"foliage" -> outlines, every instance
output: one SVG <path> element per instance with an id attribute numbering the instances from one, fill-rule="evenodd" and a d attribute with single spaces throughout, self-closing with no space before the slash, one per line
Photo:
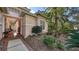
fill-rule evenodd
<path id="1" fill-rule="evenodd" d="M 43 41 L 47 46 L 53 47 L 55 43 L 56 38 L 55 38 L 51 36 L 44 36 Z"/>
<path id="2" fill-rule="evenodd" d="M 67 21 L 68 21 L 67 17 L 64 15 L 66 11 L 67 8 L 59 7 L 49 7 L 45 10 L 45 14 L 48 18 L 47 17 L 48 27 L 48 31 L 51 32 L 56 31 L 54 32 L 58 32 L 65 26 L 63 24 Z"/>
<path id="3" fill-rule="evenodd" d="M 72 30 L 73 28 L 72 24 L 71 24 L 67 22 L 65 22 L 64 25 L 63 29 L 64 28 L 66 30 Z"/>
<path id="4" fill-rule="evenodd" d="M 79 47 L 79 31 L 77 30 L 73 30 L 75 31 L 71 31 L 71 34 L 70 32 L 69 37 L 66 44 L 66 48 L 70 49 L 69 48 Z"/>
<path id="5" fill-rule="evenodd" d="M 48 46 L 54 48 L 63 49 L 64 47 L 60 41 L 55 38 L 56 37 L 51 36 L 47 35 L 49 36 L 45 36 L 42 38 L 44 43 Z"/>
<path id="6" fill-rule="evenodd" d="M 34 26 L 32 29 L 32 33 L 38 34 L 38 33 L 42 32 L 42 28 L 39 26 Z"/>
<path id="7" fill-rule="evenodd" d="M 64 45 L 59 41 L 57 41 L 56 46 L 56 48 L 61 49 L 65 50 L 64 49 Z"/>
<path id="8" fill-rule="evenodd" d="M 79 14 L 79 8 L 77 7 L 70 7 L 68 8 L 69 12 L 69 16 L 73 18 L 72 19 L 76 21 L 77 20 L 79 20 L 79 16 L 78 18 Z"/>
<path id="9" fill-rule="evenodd" d="M 64 26 L 63 29 L 60 30 L 64 32 L 64 33 L 68 33 L 74 29 L 74 27 L 71 23 L 67 22 L 66 22 L 62 25 Z"/>

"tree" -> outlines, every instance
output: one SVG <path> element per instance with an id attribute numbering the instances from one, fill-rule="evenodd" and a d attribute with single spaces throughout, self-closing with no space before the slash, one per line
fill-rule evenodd
<path id="1" fill-rule="evenodd" d="M 47 17 L 48 27 L 49 28 L 48 31 L 51 32 L 55 31 L 56 33 L 54 34 L 58 33 L 61 29 L 63 29 L 64 26 L 63 25 L 67 20 L 68 22 L 67 16 L 66 18 L 65 13 L 67 9 L 68 8 L 60 7 L 49 7 L 45 10 L 45 14 L 48 18 Z"/>
<path id="2" fill-rule="evenodd" d="M 79 7 L 72 7 L 68 8 L 69 13 L 68 16 L 68 17 L 72 17 L 73 20 L 71 21 L 75 20 L 73 21 L 79 21 Z"/>

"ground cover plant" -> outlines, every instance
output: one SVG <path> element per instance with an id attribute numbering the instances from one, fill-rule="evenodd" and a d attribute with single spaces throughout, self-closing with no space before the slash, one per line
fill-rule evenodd
<path id="1" fill-rule="evenodd" d="M 64 45 L 58 40 L 56 40 L 58 39 L 53 36 L 47 35 L 42 38 L 42 39 L 44 43 L 45 44 L 49 47 L 53 48 L 62 49 L 64 50 Z"/>

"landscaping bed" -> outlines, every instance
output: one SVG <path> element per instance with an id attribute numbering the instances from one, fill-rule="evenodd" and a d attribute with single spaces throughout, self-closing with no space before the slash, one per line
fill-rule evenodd
<path id="1" fill-rule="evenodd" d="M 32 48 L 36 51 L 62 51 L 63 49 L 54 48 L 50 47 L 45 44 L 44 43 L 42 39 L 41 38 L 47 34 L 40 34 L 42 35 L 33 36 L 29 36 L 25 39 L 26 43 L 28 43 L 31 47 Z"/>
<path id="2" fill-rule="evenodd" d="M 35 37 L 31 36 L 29 36 L 25 39 L 28 44 L 36 51 L 45 51 L 49 50 L 45 44 L 43 44 L 43 43 L 40 39 L 38 35 L 38 37 L 34 36 Z"/>

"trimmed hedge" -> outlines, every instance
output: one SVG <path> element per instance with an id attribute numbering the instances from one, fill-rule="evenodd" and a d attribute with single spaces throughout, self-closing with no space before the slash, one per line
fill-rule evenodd
<path id="1" fill-rule="evenodd" d="M 34 26 L 32 29 L 32 33 L 38 34 L 38 33 L 42 32 L 42 28 L 39 26 Z"/>

